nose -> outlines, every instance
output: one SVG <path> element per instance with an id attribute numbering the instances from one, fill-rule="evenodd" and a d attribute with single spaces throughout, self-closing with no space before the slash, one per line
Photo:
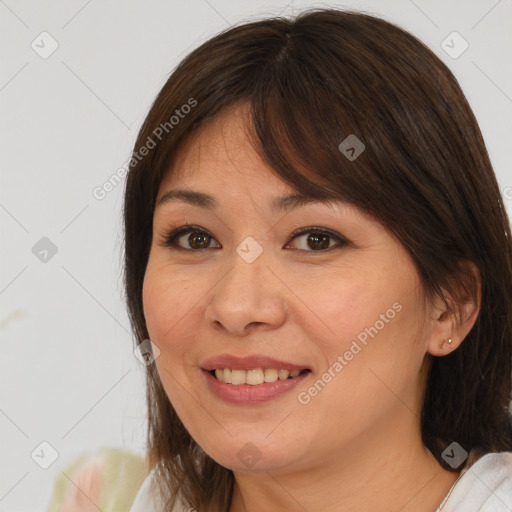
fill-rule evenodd
<path id="1" fill-rule="evenodd" d="M 288 308 L 286 301 L 285 286 L 278 274 L 278 269 L 274 268 L 263 253 L 251 264 L 235 253 L 232 259 L 232 265 L 215 287 L 205 310 L 206 321 L 215 329 L 224 331 L 232 335 L 242 337 L 256 330 L 269 330 L 278 328 L 285 322 Z"/>

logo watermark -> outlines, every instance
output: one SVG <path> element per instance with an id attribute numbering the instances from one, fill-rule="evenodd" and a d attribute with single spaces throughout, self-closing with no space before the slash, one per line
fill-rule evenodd
<path id="1" fill-rule="evenodd" d="M 259 449 L 252 443 L 248 442 L 237 452 L 237 457 L 246 467 L 250 469 L 261 459 L 262 455 Z"/>
<path id="2" fill-rule="evenodd" d="M 468 453 L 461 445 L 456 442 L 452 442 L 442 453 L 441 456 L 444 461 L 454 469 L 456 469 L 460 466 L 466 461 L 468 457 Z"/>
<path id="3" fill-rule="evenodd" d="M 146 366 L 153 364 L 155 360 L 159 357 L 161 352 L 157 345 L 149 339 L 145 339 L 132 351 L 139 362 Z"/>
<path id="4" fill-rule="evenodd" d="M 31 453 L 31 458 L 43 469 L 47 469 L 58 459 L 59 455 L 58 451 L 47 441 L 42 441 Z"/>
<path id="5" fill-rule="evenodd" d="M 365 150 L 365 146 L 363 142 L 354 134 L 349 134 L 338 146 L 339 151 L 350 161 L 356 160 Z"/>
<path id="6" fill-rule="evenodd" d="M 58 41 L 49 33 L 43 30 L 31 43 L 31 48 L 43 59 L 47 59 L 58 49 L 59 45 Z"/>
<path id="7" fill-rule="evenodd" d="M 453 59 L 457 59 L 468 49 L 469 45 L 467 41 L 461 34 L 456 31 L 452 31 L 441 43 L 441 48 Z"/>

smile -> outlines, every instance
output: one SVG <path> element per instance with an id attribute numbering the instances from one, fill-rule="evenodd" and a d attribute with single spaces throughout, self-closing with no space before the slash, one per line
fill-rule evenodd
<path id="1" fill-rule="evenodd" d="M 221 354 L 199 363 L 207 386 L 212 394 L 224 402 L 244 406 L 263 404 L 290 392 L 313 374 L 313 370 L 304 363 L 284 361 L 261 354 L 247 355 L 243 356 L 231 354 Z"/>

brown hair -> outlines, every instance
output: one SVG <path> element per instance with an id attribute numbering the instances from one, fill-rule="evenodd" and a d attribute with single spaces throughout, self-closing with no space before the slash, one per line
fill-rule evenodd
<path id="1" fill-rule="evenodd" d="M 460 262 L 473 261 L 481 275 L 481 308 L 476 323 L 460 347 L 447 356 L 431 358 L 421 420 L 423 442 L 445 468 L 450 469 L 439 455 L 454 440 L 468 451 L 478 446 L 490 453 L 512 448 L 512 431 L 510 414 L 512 345 L 512 249 L 509 222 L 478 124 L 453 74 L 422 42 L 393 24 L 366 14 L 332 9 L 315 9 L 301 12 L 295 19 L 273 18 L 235 26 L 206 41 L 179 64 L 158 95 L 138 135 L 126 184 L 124 211 L 125 233 L 125 288 L 130 317 L 137 344 L 148 337 L 142 305 L 142 285 L 152 239 L 152 219 L 159 184 L 185 140 L 224 110 L 244 102 L 250 106 L 254 147 L 276 175 L 303 194 L 319 198 L 335 198 L 352 203 L 380 221 L 400 240 L 415 262 L 426 298 L 443 297 L 443 289 L 464 301 L 464 293 L 476 299 L 478 284 L 466 274 Z M 170 498 L 180 492 L 188 506 L 209 511 L 228 511 L 233 485 L 233 473 L 210 458 L 189 435 L 174 410 L 164 390 L 155 366 L 147 366 L 148 448 L 151 467 L 159 463 L 162 491 Z M 337 147 L 351 133 L 365 144 L 365 152 L 350 162 Z M 166 134 L 144 158 L 139 158 L 141 148 L 164 126 Z M 185 104 L 193 105 L 176 123 L 169 118 Z"/>

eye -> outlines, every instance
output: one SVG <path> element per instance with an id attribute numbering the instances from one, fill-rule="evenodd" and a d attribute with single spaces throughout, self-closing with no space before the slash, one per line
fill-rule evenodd
<path id="1" fill-rule="evenodd" d="M 300 249 L 308 252 L 324 252 L 332 249 L 334 247 L 330 243 L 330 241 L 337 241 L 339 247 L 349 245 L 349 243 L 345 238 L 338 234 L 324 228 L 316 227 L 310 227 L 306 228 L 302 228 L 292 234 L 292 240 L 309 235 L 305 239 L 306 248 L 307 247 L 314 249 L 310 251 L 306 249 Z"/>
<path id="2" fill-rule="evenodd" d="M 205 230 L 197 226 L 186 225 L 176 229 L 164 235 L 160 245 L 173 249 L 193 251 L 197 252 L 198 251 L 207 249 L 213 237 Z M 183 237 L 189 245 L 189 248 L 181 246 L 179 242 Z M 184 236 L 188 234 L 188 238 Z"/>

